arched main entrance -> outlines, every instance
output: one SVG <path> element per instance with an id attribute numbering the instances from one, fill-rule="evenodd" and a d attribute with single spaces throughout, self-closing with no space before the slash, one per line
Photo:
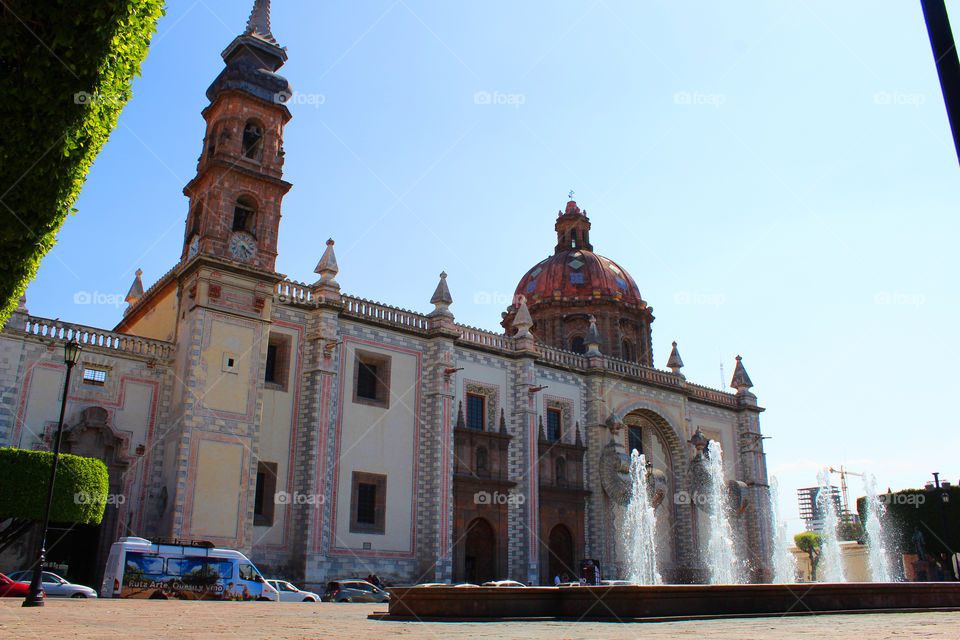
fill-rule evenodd
<path id="1" fill-rule="evenodd" d="M 549 579 L 551 585 L 555 576 L 562 576 L 566 574 L 568 580 L 575 580 L 577 571 L 574 561 L 574 542 L 572 534 L 564 524 L 558 524 L 551 529 L 548 542 L 549 559 L 548 557 Z"/>
<path id="2" fill-rule="evenodd" d="M 498 579 L 496 563 L 497 559 L 496 536 L 492 527 L 484 518 L 476 518 L 468 525 L 465 537 L 464 554 L 465 582 L 475 584 Z"/>

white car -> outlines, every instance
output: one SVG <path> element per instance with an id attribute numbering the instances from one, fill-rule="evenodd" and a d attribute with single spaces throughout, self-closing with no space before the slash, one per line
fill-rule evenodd
<path id="1" fill-rule="evenodd" d="M 282 580 L 274 579 L 268 579 L 267 583 L 274 587 L 279 593 L 279 598 L 280 602 L 320 602 L 321 599 L 319 595 L 313 592 L 301 590 L 290 583 Z"/>
<path id="2" fill-rule="evenodd" d="M 493 581 L 485 582 L 480 586 L 489 587 L 524 587 L 528 586 L 518 581 L 508 580 L 500 580 L 498 581 Z"/>
<path id="3" fill-rule="evenodd" d="M 86 586 L 70 583 L 61 577 L 51 572 L 44 571 L 42 574 L 42 585 L 45 596 L 56 597 L 87 598 L 97 598 L 97 592 L 93 589 Z M 22 570 L 7 575 L 12 580 L 30 584 L 33 577 L 33 571 L 27 570 Z"/>

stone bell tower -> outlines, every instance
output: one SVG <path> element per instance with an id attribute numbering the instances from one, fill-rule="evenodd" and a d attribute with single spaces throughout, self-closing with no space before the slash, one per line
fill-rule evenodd
<path id="1" fill-rule="evenodd" d="M 270 31 L 269 18 L 269 1 L 257 1 L 245 31 L 231 42 L 221 55 L 227 65 L 206 91 L 210 104 L 202 113 L 206 123 L 205 139 L 195 178 L 186 185 L 183 193 L 191 198 L 181 260 L 187 261 L 199 254 L 214 256 L 272 271 L 275 265 L 281 200 L 292 185 L 281 179 L 284 156 L 282 140 L 284 126 L 292 116 L 284 103 L 293 94 L 288 81 L 276 73 L 287 59 L 286 51 L 278 45 Z"/>
<path id="2" fill-rule="evenodd" d="M 206 92 L 211 104 L 202 112 L 208 126 L 195 178 L 183 189 L 190 202 L 182 256 L 175 272 L 177 280 L 176 379 L 170 405 L 170 427 L 163 437 L 164 514 L 160 520 L 160 534 L 185 539 L 205 539 L 221 546 L 249 550 L 252 545 L 267 353 L 270 339 L 273 289 L 283 276 L 274 272 L 282 196 L 292 187 L 282 179 L 282 131 L 291 116 L 284 102 L 292 94 L 288 81 L 276 73 L 288 56 L 269 31 L 269 0 L 256 0 L 245 30 L 221 53 L 226 66 Z"/>

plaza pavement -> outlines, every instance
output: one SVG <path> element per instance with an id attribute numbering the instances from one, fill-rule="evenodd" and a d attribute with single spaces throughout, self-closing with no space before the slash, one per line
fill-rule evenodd
<path id="1" fill-rule="evenodd" d="M 45 608 L 21 608 L 21 599 L 0 598 L 0 637 L 4 640 L 36 639 L 125 640 L 154 639 L 191 640 L 207 639 L 278 640 L 306 640 L 333 638 L 348 640 L 369 640 L 400 637 L 415 640 L 494 638 L 498 640 L 606 640 L 633 639 L 750 640 L 758 638 L 776 640 L 859 640 L 960 639 L 960 612 L 882 613 L 635 623 L 566 622 L 550 621 L 522 622 L 401 622 L 370 619 L 368 615 L 387 609 L 381 604 L 187 602 L 183 601 L 89 600 L 48 599 Z"/>

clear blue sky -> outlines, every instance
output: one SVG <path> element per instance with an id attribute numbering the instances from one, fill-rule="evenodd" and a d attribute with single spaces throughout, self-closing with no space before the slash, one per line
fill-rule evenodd
<path id="1" fill-rule="evenodd" d="M 787 514 L 796 518 L 795 488 L 816 484 L 816 469 L 828 464 L 876 474 L 881 489 L 923 486 L 933 470 L 960 481 L 960 439 L 955 412 L 958 298 L 957 164 L 919 1 L 628 1 L 474 2 L 275 0 L 272 30 L 291 58 L 282 70 L 298 93 L 285 137 L 285 178 L 295 185 L 284 200 L 277 270 L 307 283 L 328 237 L 335 238 L 344 292 L 424 312 L 441 270 L 447 270 L 458 321 L 496 331 L 503 304 L 477 304 L 478 294 L 509 295 L 525 271 L 553 250 L 553 221 L 571 188 L 592 219 L 594 247 L 630 271 L 656 315 L 653 331 L 656 364 L 664 368 L 672 340 L 678 341 L 688 379 L 719 387 L 721 362 L 728 382 L 736 353 L 742 354 L 761 404 L 769 470 L 780 478 Z M 171 0 L 118 127 L 93 167 L 80 200 L 27 294 L 31 314 L 110 328 L 120 319 L 123 305 L 74 303 L 78 291 L 123 298 L 139 266 L 147 287 L 171 267 L 180 255 L 188 203 L 180 190 L 194 174 L 204 130 L 205 90 L 223 67 L 218 53 L 244 28 L 252 0 Z M 951 1 L 956 31 L 960 34 L 960 2 Z M 493 104 L 476 104 L 475 94 L 489 91 Z"/>

